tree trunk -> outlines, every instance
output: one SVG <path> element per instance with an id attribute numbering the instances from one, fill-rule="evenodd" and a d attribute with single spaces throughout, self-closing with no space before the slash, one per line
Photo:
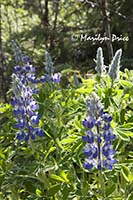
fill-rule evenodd
<path id="1" fill-rule="evenodd" d="M 108 7 L 107 0 L 103 0 L 99 1 L 100 3 L 100 4 L 103 17 L 103 21 L 104 29 L 106 36 L 107 37 L 111 40 L 108 40 L 106 41 L 107 45 L 108 53 L 109 57 L 109 61 L 111 61 L 113 57 L 113 49 L 111 37 L 111 32 L 110 19 Z"/>
<path id="2" fill-rule="evenodd" d="M 124 14 L 125 14 L 127 18 L 128 34 L 129 39 L 127 47 L 127 57 L 129 58 L 133 58 L 133 52 L 132 54 L 133 50 L 133 0 L 128 0 L 127 2 L 126 0 L 123 6 Z"/>
<path id="3" fill-rule="evenodd" d="M 1 5 L 0 8 L 0 91 L 2 98 L 5 102 L 7 102 L 6 91 L 6 81 L 4 73 L 4 68 L 3 61 L 4 57 L 3 57 L 2 42 L 2 20 Z"/>
<path id="4" fill-rule="evenodd" d="M 57 19 L 59 11 L 59 4 L 60 0 L 57 0 L 55 4 L 55 17 L 53 25 L 52 33 L 50 43 L 50 50 L 54 48 L 54 42 L 56 29 L 57 21 Z"/>
<path id="5" fill-rule="evenodd" d="M 133 14 L 132 12 L 132 16 L 128 17 L 128 21 L 127 19 L 128 25 L 128 34 L 129 38 L 128 47 L 128 56 L 129 58 L 133 58 Z"/>
<path id="6" fill-rule="evenodd" d="M 49 24 L 48 13 L 49 15 L 48 6 L 48 1 L 50 0 L 45 0 L 45 4 L 44 8 L 45 10 L 44 15 L 42 19 L 44 21 L 42 21 L 44 26 L 46 26 L 46 28 Z"/>

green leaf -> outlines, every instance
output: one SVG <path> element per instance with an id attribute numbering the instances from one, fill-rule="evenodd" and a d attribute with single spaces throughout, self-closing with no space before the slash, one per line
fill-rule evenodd
<path id="1" fill-rule="evenodd" d="M 50 188 L 47 192 L 46 194 L 50 197 L 50 196 L 54 196 L 60 189 L 61 185 L 59 184 L 55 184 L 57 185 L 54 185 L 51 187 Z"/>
<path id="2" fill-rule="evenodd" d="M 128 106 L 129 108 L 133 109 L 133 101 L 129 103 Z"/>
<path id="3" fill-rule="evenodd" d="M 64 147 L 63 147 L 61 142 L 58 137 L 56 140 L 56 142 L 60 148 L 60 149 L 64 150 Z"/>
<path id="4" fill-rule="evenodd" d="M 82 125 L 80 120 L 78 120 L 78 117 L 75 117 L 74 124 L 75 126 L 78 130 L 82 128 Z"/>
<path id="5" fill-rule="evenodd" d="M 132 182 L 133 182 L 133 174 L 129 174 L 128 177 L 129 181 Z"/>
<path id="6" fill-rule="evenodd" d="M 19 200 L 19 195 L 16 188 L 12 185 L 11 187 L 10 185 L 10 188 L 12 195 L 13 198 L 11 199 Z"/>
<path id="7" fill-rule="evenodd" d="M 128 155 L 129 157 L 133 157 L 133 152 L 131 150 Z"/>
<path id="8" fill-rule="evenodd" d="M 44 133 L 51 139 L 53 138 L 51 136 L 45 129 Z"/>
<path id="9" fill-rule="evenodd" d="M 83 84 L 87 85 L 88 87 L 93 85 L 96 81 L 93 79 L 83 79 Z"/>
<path id="10" fill-rule="evenodd" d="M 124 162 L 122 163 L 132 163 L 133 165 L 133 159 L 128 159 Z"/>
<path id="11" fill-rule="evenodd" d="M 132 130 L 133 130 L 133 123 L 128 123 L 124 124 L 118 127 L 119 129 L 127 131 Z"/>
<path id="12" fill-rule="evenodd" d="M 7 111 L 11 108 L 11 105 L 9 104 L 2 104 L 1 102 L 0 107 L 0 114 L 1 114 Z"/>
<path id="13" fill-rule="evenodd" d="M 68 185 L 65 185 L 62 191 L 63 197 L 62 199 L 64 200 L 68 200 L 68 196 L 71 191 L 73 190 L 73 188 L 69 186 L 68 188 Z"/>
<path id="14" fill-rule="evenodd" d="M 127 177 L 128 175 L 130 172 L 130 171 L 127 166 L 122 166 L 123 170 L 126 175 Z"/>
<path id="15" fill-rule="evenodd" d="M 119 80 L 120 85 L 122 85 L 124 87 L 132 87 L 132 82 L 125 80 Z"/>
<path id="16" fill-rule="evenodd" d="M 36 195 L 40 197 L 41 197 L 41 190 L 37 188 L 36 191 Z"/>
<path id="17" fill-rule="evenodd" d="M 77 93 L 90 94 L 93 90 L 93 84 L 96 82 L 92 79 L 87 79 L 83 81 L 83 86 L 77 89 L 76 90 Z"/>
<path id="18" fill-rule="evenodd" d="M 0 158 L 4 159 L 5 161 L 6 158 L 5 153 L 4 155 L 1 148 L 0 150 Z"/>
<path id="19" fill-rule="evenodd" d="M 106 189 L 106 196 L 108 196 L 112 194 L 115 190 L 116 189 L 116 185 L 114 184 L 109 184 Z"/>
<path id="20" fill-rule="evenodd" d="M 39 176 L 37 177 L 39 180 L 40 181 L 44 184 L 44 186 L 46 189 L 49 188 L 50 183 L 45 173 L 45 171 L 41 170 L 40 170 L 37 175 Z"/>
<path id="21" fill-rule="evenodd" d="M 78 139 L 76 135 L 75 135 L 68 137 L 64 139 L 62 139 L 61 143 L 64 144 L 72 143 L 76 141 Z"/>
<path id="22" fill-rule="evenodd" d="M 129 141 L 129 136 L 125 133 L 119 130 L 117 130 L 117 132 L 121 140 L 128 141 Z"/>
<path id="23" fill-rule="evenodd" d="M 126 182 L 130 182 L 129 178 L 128 177 L 129 171 L 128 167 L 124 166 L 122 166 L 122 168 L 121 173 Z"/>
<path id="24" fill-rule="evenodd" d="M 120 120 L 122 124 L 123 124 L 125 120 L 125 116 L 126 110 L 124 109 L 122 109 L 120 113 Z"/>
<path id="25" fill-rule="evenodd" d="M 54 170 L 58 169 L 57 168 L 57 166 L 55 165 L 51 166 L 45 166 L 45 170 L 44 168 L 43 172 L 48 172 Z"/>
<path id="26" fill-rule="evenodd" d="M 128 180 L 128 182 L 133 182 L 133 175 L 130 171 L 128 167 L 124 165 L 123 167 L 122 165 L 122 169 L 124 173 L 125 174 L 122 174 L 126 176 L 126 180 Z M 125 178 L 125 177 L 124 176 L 124 178 Z"/>
<path id="27" fill-rule="evenodd" d="M 127 200 L 133 200 L 133 193 L 132 191 L 130 195 L 129 193 Z"/>
<path id="28" fill-rule="evenodd" d="M 25 184 L 26 190 L 31 193 L 34 194 L 36 193 L 36 188 L 34 182 L 32 181 L 27 180 Z"/>
<path id="29" fill-rule="evenodd" d="M 45 160 L 49 155 L 49 154 L 56 150 L 56 147 L 50 147 L 50 148 L 46 154 L 44 158 Z"/>
<path id="30" fill-rule="evenodd" d="M 59 176 L 54 174 L 50 174 L 50 178 L 51 178 L 58 181 L 65 182 L 69 182 L 67 181 L 63 178 Z"/>
<path id="31" fill-rule="evenodd" d="M 69 178 L 68 180 L 67 175 L 63 170 L 62 172 L 61 170 L 60 175 L 66 182 L 69 182 Z"/>

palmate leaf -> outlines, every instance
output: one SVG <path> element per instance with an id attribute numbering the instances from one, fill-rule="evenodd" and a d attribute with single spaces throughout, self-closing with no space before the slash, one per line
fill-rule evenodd
<path id="1" fill-rule="evenodd" d="M 123 140 L 128 141 L 130 140 L 130 137 L 133 137 L 133 123 L 128 123 L 126 124 L 117 126 L 115 129 L 115 131 L 119 137 Z"/>
<path id="2" fill-rule="evenodd" d="M 128 130 L 126 131 L 131 130 L 133 131 L 133 123 L 126 123 L 118 127 L 121 128 L 123 130 Z"/>
<path id="3" fill-rule="evenodd" d="M 123 165 L 121 171 L 121 173 L 123 177 L 126 182 L 133 182 L 133 174 L 131 174 L 129 168 L 127 166 Z"/>
<path id="4" fill-rule="evenodd" d="M 122 140 L 127 141 L 131 140 L 129 138 L 129 136 L 125 135 L 127 134 L 122 131 L 118 130 L 117 129 L 117 134 L 120 138 Z"/>
<path id="5" fill-rule="evenodd" d="M 93 86 L 95 82 L 93 79 L 86 79 L 88 80 L 83 80 L 83 83 L 80 88 L 76 89 L 76 92 L 82 94 L 90 94 L 93 90 Z"/>
<path id="6" fill-rule="evenodd" d="M 131 88 L 132 86 L 132 82 L 131 82 L 127 80 L 119 80 L 119 84 L 122 86 L 127 88 L 127 87 Z"/>

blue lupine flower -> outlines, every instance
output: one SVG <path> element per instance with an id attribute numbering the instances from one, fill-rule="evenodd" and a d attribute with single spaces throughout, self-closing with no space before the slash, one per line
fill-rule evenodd
<path id="1" fill-rule="evenodd" d="M 108 123 L 104 123 L 102 128 L 105 130 L 109 130 L 110 128 L 110 124 Z"/>
<path id="2" fill-rule="evenodd" d="M 82 138 L 85 142 L 89 143 L 93 143 L 94 141 L 94 133 L 91 131 L 87 131 L 85 136 L 82 136 Z"/>
<path id="3" fill-rule="evenodd" d="M 60 73 L 56 73 L 52 75 L 52 81 L 56 83 L 59 83 L 61 78 L 61 74 Z"/>
<path id="4" fill-rule="evenodd" d="M 27 56 L 23 56 L 22 59 L 23 63 L 28 64 L 26 63 L 30 63 L 30 58 Z"/>
<path id="5" fill-rule="evenodd" d="M 91 116 L 87 116 L 86 119 L 83 120 L 82 123 L 86 128 L 93 128 L 93 127 L 95 123 L 95 119 Z"/>
<path id="6" fill-rule="evenodd" d="M 112 134 L 112 131 L 110 129 L 103 132 L 104 141 L 105 140 L 107 142 L 113 140 L 115 138 L 115 134 Z"/>
<path id="7" fill-rule="evenodd" d="M 115 134 L 112 133 L 112 130 L 110 124 L 112 117 L 106 113 L 103 112 L 103 108 L 101 103 L 98 97 L 95 93 L 92 93 L 92 95 L 86 99 L 86 108 L 87 112 L 86 117 L 82 122 L 83 126 L 87 129 L 84 136 L 82 136 L 82 140 L 87 143 L 83 149 L 85 156 L 86 157 L 84 162 L 83 163 L 83 167 L 86 169 L 91 169 L 95 166 L 99 170 L 100 170 L 104 167 L 109 170 L 113 169 L 112 168 L 112 165 L 116 163 L 116 159 L 113 158 L 115 151 L 111 142 L 115 137 Z"/>
<path id="8" fill-rule="evenodd" d="M 50 55 L 46 50 L 45 57 L 45 61 L 46 59 L 45 66 L 45 71 L 48 73 L 45 73 L 42 77 L 41 75 L 40 81 L 43 82 L 48 82 L 59 83 L 61 79 L 61 74 L 59 73 L 54 73 L 54 66 Z"/>
<path id="9" fill-rule="evenodd" d="M 43 132 L 41 128 L 37 128 L 36 130 L 35 128 L 35 132 L 37 136 L 42 137 L 43 136 Z"/>
<path id="10" fill-rule="evenodd" d="M 113 163 L 114 164 L 117 162 L 115 158 L 114 160 L 114 158 L 110 156 L 111 157 L 109 157 L 105 160 L 103 161 L 103 165 L 106 169 L 111 170 L 112 170 Z"/>
<path id="11" fill-rule="evenodd" d="M 18 140 L 23 140 L 27 141 L 30 139 L 34 140 L 36 135 L 42 137 L 43 135 L 43 131 L 38 126 L 40 118 L 39 114 L 38 113 L 39 107 L 36 101 L 32 95 L 37 93 L 37 89 L 32 85 L 37 82 L 36 78 L 35 77 L 35 68 L 29 63 L 30 61 L 29 57 L 25 56 L 24 58 L 23 56 L 23 65 L 21 66 L 15 66 L 14 68 L 14 72 L 12 76 L 13 82 L 13 92 L 14 96 L 12 97 L 11 104 L 13 107 L 13 114 L 16 119 L 16 123 L 14 124 L 14 128 L 19 129 L 19 130 L 16 137 Z"/>
<path id="12" fill-rule="evenodd" d="M 46 82 L 50 81 L 50 78 L 48 74 L 43 74 L 45 75 L 41 76 L 40 81 L 42 82 Z"/>
<path id="13" fill-rule="evenodd" d="M 111 115 L 110 117 L 107 113 L 103 114 L 102 113 L 102 117 L 105 122 L 110 122 L 112 119 Z"/>
<path id="14" fill-rule="evenodd" d="M 83 166 L 84 168 L 89 170 L 93 168 L 93 161 L 92 160 L 88 160 L 86 159 L 83 164 Z"/>
<path id="15" fill-rule="evenodd" d="M 91 157 L 89 158 L 93 159 L 96 158 L 98 154 L 98 150 L 96 145 L 94 144 L 89 144 L 87 143 L 84 148 L 83 151 L 87 158 Z"/>

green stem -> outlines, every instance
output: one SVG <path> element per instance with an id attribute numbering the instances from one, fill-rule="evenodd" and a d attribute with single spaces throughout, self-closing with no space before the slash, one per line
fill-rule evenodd
<path id="1" fill-rule="evenodd" d="M 31 148 L 33 154 L 34 156 L 35 150 L 34 145 L 31 138 L 29 138 L 29 144 Z"/>
<path id="2" fill-rule="evenodd" d="M 104 200 L 105 194 L 105 186 L 104 177 L 101 170 L 99 170 L 98 173 L 98 181 L 99 195 L 100 193 Z"/>

